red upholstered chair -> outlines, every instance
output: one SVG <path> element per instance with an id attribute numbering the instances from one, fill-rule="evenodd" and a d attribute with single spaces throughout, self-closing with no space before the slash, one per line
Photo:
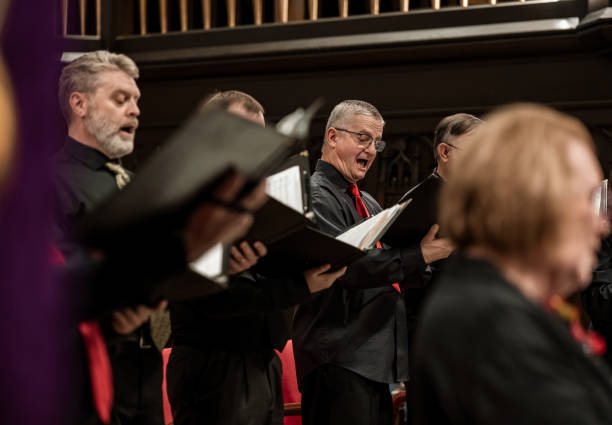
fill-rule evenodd
<path id="1" fill-rule="evenodd" d="M 282 352 L 278 353 L 281 360 L 283 369 L 282 378 L 282 383 L 284 402 L 285 402 L 284 409 L 285 416 L 284 423 L 286 425 L 302 425 L 301 414 L 301 394 L 298 389 L 295 362 L 293 352 L 292 342 L 290 339 Z"/>
<path id="2" fill-rule="evenodd" d="M 162 350 L 163 370 L 162 394 L 163 400 L 163 407 L 164 421 L 165 425 L 171 425 L 173 422 L 172 412 L 171 409 L 167 394 L 166 373 L 166 369 L 167 365 L 170 355 L 172 348 L 166 348 Z"/>

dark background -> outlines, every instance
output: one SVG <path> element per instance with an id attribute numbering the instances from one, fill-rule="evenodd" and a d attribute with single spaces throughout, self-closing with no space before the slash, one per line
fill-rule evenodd
<path id="1" fill-rule="evenodd" d="M 225 1 L 213 1 L 213 30 L 202 30 L 200 1 L 189 1 L 189 32 L 180 32 L 178 1 L 169 1 L 169 34 L 159 34 L 158 1 L 148 2 L 147 35 L 139 35 L 138 2 L 103 2 L 101 39 L 70 37 L 64 43 L 64 51 L 79 51 L 106 48 L 132 56 L 141 69 L 141 121 L 135 153 L 125 160 L 135 172 L 151 153 L 155 152 L 204 97 L 213 90 L 239 89 L 252 95 L 264 105 L 269 125 L 298 107 L 305 106 L 321 95 L 327 102 L 314 121 L 309 147 L 312 163 L 318 157 L 327 115 L 335 103 L 348 98 L 368 100 L 380 109 L 387 123 L 384 136 L 389 145 L 372 167 L 362 185 L 383 204 L 389 204 L 431 171 L 434 162 L 430 146 L 433 128 L 441 118 L 451 113 L 466 112 L 481 116 L 500 104 L 512 102 L 540 102 L 579 117 L 592 130 L 606 177 L 612 169 L 612 10 L 610 0 L 594 1 L 577 0 L 512 2 L 461 8 L 444 1 L 442 10 L 431 10 L 428 3 L 411 1 L 409 13 L 399 13 L 397 3 L 381 0 L 381 15 L 368 15 L 369 1 L 350 1 L 350 18 L 338 18 L 337 1 L 320 1 L 320 20 L 312 22 L 306 20 L 275 24 L 271 1 L 264 2 L 264 26 L 254 26 L 251 2 L 238 1 L 237 28 L 226 28 Z"/>

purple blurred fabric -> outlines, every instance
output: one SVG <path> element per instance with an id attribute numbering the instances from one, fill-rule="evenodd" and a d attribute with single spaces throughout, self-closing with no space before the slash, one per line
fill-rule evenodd
<path id="1" fill-rule="evenodd" d="M 63 308 L 64 298 L 60 285 L 52 282 L 49 267 L 50 172 L 47 164 L 53 147 L 57 146 L 62 130 L 61 124 L 57 119 L 57 103 L 55 89 L 59 72 L 60 48 L 55 26 L 57 0 L 13 0 L 6 17 L 2 37 L 2 45 L 5 61 L 12 79 L 18 117 L 17 154 L 13 161 L 14 167 L 13 179 L 0 201 L 0 339 L 1 390 L 0 395 L 0 423 L 23 424 L 66 424 L 66 387 L 70 381 L 65 344 L 67 324 Z"/>

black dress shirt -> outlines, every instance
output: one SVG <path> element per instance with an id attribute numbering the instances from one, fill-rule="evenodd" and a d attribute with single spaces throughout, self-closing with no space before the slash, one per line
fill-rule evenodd
<path id="1" fill-rule="evenodd" d="M 559 319 L 526 298 L 520 291 L 505 280 L 494 266 L 487 262 L 459 257 L 449 261 L 425 305 L 415 340 L 417 415 L 417 424 L 445 425 L 510 424 L 532 425 L 549 424 L 612 424 L 612 389 L 609 373 L 601 359 L 588 358 Z"/>
<path id="2" fill-rule="evenodd" d="M 373 249 L 366 256 L 350 265 L 345 275 L 328 290 L 313 295 L 299 306 L 294 319 L 293 336 L 294 352 L 298 377 L 300 381 L 311 371 L 318 366 L 329 363 L 343 367 L 373 381 L 390 383 L 408 379 L 408 351 L 405 307 L 403 298 L 391 285 L 398 281 L 403 288 L 415 281 L 424 269 L 425 264 L 419 247 L 400 249 Z M 319 229 L 334 236 L 362 220 L 355 207 L 355 200 L 349 191 L 349 183 L 331 164 L 319 160 L 311 179 L 313 208 L 315 212 Z M 366 207 L 372 216 L 382 210 L 369 194 L 361 192 Z"/>
<path id="3" fill-rule="evenodd" d="M 115 174 L 104 166 L 111 160 L 99 151 L 69 138 L 54 157 L 56 202 L 54 214 L 54 242 L 66 259 L 67 265 L 63 272 L 65 281 L 74 291 L 71 305 L 75 307 L 72 317 L 79 320 L 102 316 L 100 321 L 107 340 L 111 361 L 115 394 L 113 417 L 119 414 L 133 415 L 150 413 L 153 418 L 145 422 L 153 424 L 162 422 L 162 403 L 159 391 L 162 380 L 160 353 L 156 349 L 140 350 L 138 344 L 138 335 L 149 335 L 141 329 L 129 335 L 117 335 L 112 328 L 109 312 L 113 309 L 145 302 L 146 286 L 184 268 L 185 262 L 181 240 L 174 235 L 164 235 L 154 241 L 144 240 L 133 240 L 109 250 L 102 261 L 93 260 L 86 251 L 72 240 L 72 230 L 81 218 L 118 190 Z M 78 358 L 81 362 L 82 376 L 88 376 L 85 367 L 85 354 L 81 346 Z M 80 414 L 94 420 L 91 406 L 87 406 Z M 73 332 L 76 336 L 76 319 Z"/>
<path id="4" fill-rule="evenodd" d="M 267 278 L 248 272 L 231 279 L 229 288 L 221 293 L 199 299 L 171 304 L 172 337 L 174 346 L 186 345 L 195 348 L 232 350 L 272 354 L 273 349 L 282 350 L 289 336 L 289 327 L 292 311 L 283 311 L 292 307 L 310 294 L 302 274 L 291 277 L 277 278 Z"/>
<path id="5" fill-rule="evenodd" d="M 55 205 L 53 221 L 54 242 L 66 259 L 67 264 L 57 272 L 65 285 L 70 285 L 75 296 L 76 317 L 83 319 L 97 318 L 113 310 L 149 302 L 146 296 L 146 287 L 184 269 L 185 265 L 185 254 L 182 242 L 176 235 L 155 235 L 155 241 L 139 240 L 126 241 L 107 252 L 102 261 L 94 259 L 81 247 L 72 240 L 71 234 L 76 223 L 98 205 L 118 190 L 114 173 L 105 167 L 106 162 L 120 162 L 110 159 L 99 151 L 68 137 L 62 147 L 54 156 L 54 171 Z M 109 336 L 114 336 L 107 327 L 107 322 L 102 322 Z"/>
<path id="6" fill-rule="evenodd" d="M 108 162 L 120 162 L 116 160 L 112 160 L 99 151 L 68 137 L 62 147 L 54 156 L 55 174 L 54 183 L 56 194 L 56 204 L 54 222 L 54 238 L 60 250 L 69 258 L 77 249 L 70 241 L 70 236 L 74 226 L 85 214 L 90 212 L 103 201 L 118 190 L 115 174 L 104 165 Z"/>
<path id="7" fill-rule="evenodd" d="M 406 305 L 409 340 L 411 343 L 415 331 L 420 310 L 424 301 L 431 290 L 431 283 L 434 282 L 448 260 L 445 258 L 433 262 L 427 265 L 421 277 L 420 285 L 412 285 L 403 292 L 404 298 Z M 436 168 L 426 179 L 433 178 L 440 179 L 444 185 L 444 181 L 438 173 Z M 431 196 L 437 198 L 440 193 L 436 192 L 431 194 Z"/>

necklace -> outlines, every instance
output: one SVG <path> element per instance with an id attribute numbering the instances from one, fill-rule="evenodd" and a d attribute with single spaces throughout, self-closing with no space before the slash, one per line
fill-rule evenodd
<path id="1" fill-rule="evenodd" d="M 555 313 L 569 325 L 570 332 L 575 340 L 580 343 L 585 351 L 590 354 L 601 355 L 606 351 L 606 342 L 601 335 L 594 331 L 584 329 L 581 324 L 578 309 L 564 300 L 560 295 L 553 295 L 546 304 L 547 310 Z"/>

